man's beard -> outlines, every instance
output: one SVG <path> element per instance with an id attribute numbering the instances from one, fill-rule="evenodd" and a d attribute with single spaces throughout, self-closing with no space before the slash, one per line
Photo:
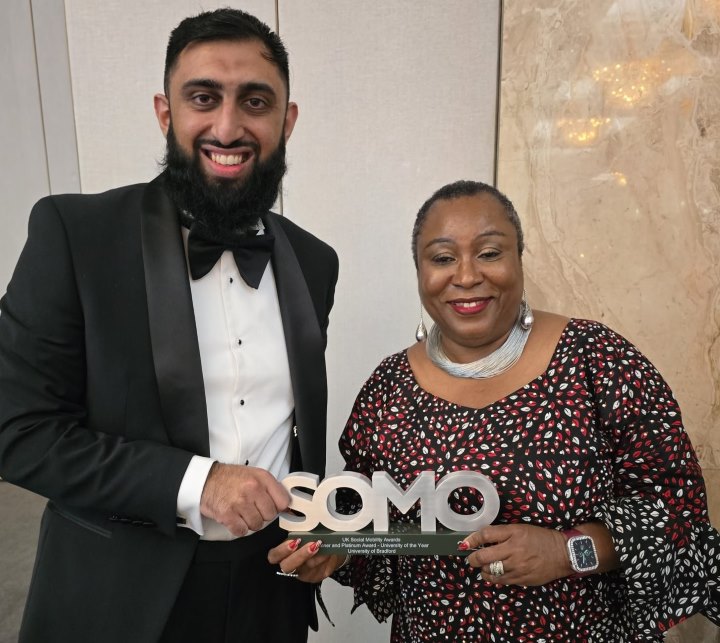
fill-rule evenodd
<path id="1" fill-rule="evenodd" d="M 202 171 L 199 144 L 195 144 L 192 156 L 188 156 L 179 146 L 171 125 L 168 130 L 166 152 L 163 162 L 166 189 L 176 205 L 193 224 L 201 236 L 218 242 L 227 241 L 239 234 L 243 234 L 256 225 L 261 215 L 268 211 L 277 198 L 281 181 L 286 171 L 285 142 L 282 136 L 277 147 L 265 161 L 259 161 L 259 147 L 255 144 L 242 143 L 253 148 L 256 157 L 255 166 L 244 180 L 225 179 L 209 177 Z M 237 145 L 222 146 L 215 142 L 214 146 L 230 148 Z"/>

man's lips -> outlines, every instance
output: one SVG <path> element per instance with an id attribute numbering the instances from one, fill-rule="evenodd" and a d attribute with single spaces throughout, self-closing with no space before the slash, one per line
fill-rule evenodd
<path id="1" fill-rule="evenodd" d="M 461 315 L 472 315 L 482 312 L 489 304 L 492 300 L 492 298 L 474 298 L 472 299 L 460 299 L 449 301 L 448 303 L 455 312 Z"/>
<path id="2" fill-rule="evenodd" d="M 249 149 L 221 151 L 216 149 L 203 148 L 201 151 L 203 155 L 208 162 L 207 164 L 214 173 L 223 176 L 234 176 L 241 173 L 254 156 L 254 151 Z"/>

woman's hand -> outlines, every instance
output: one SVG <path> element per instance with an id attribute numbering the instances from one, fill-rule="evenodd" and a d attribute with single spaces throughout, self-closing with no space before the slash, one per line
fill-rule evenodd
<path id="1" fill-rule="evenodd" d="M 268 562 L 279 565 L 279 572 L 298 574 L 296 579 L 312 583 L 318 583 L 328 577 L 346 561 L 345 555 L 319 555 L 321 540 L 313 541 L 301 547 L 301 540 L 297 539 L 285 541 L 268 552 Z"/>
<path id="2" fill-rule="evenodd" d="M 480 568 L 483 579 L 492 583 L 531 586 L 542 585 L 554 580 L 574 574 L 567 552 L 565 536 L 557 530 L 524 524 L 512 524 L 510 525 L 491 525 L 471 534 L 460 544 L 460 549 L 467 550 L 478 549 L 467 556 L 467 561 L 470 566 Z M 503 572 L 500 576 L 491 574 L 490 563 L 501 560 Z"/>

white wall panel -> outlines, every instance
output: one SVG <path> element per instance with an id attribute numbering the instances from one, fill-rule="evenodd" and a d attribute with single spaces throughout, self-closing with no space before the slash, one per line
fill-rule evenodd
<path id="1" fill-rule="evenodd" d="M 31 207 L 36 200 L 48 193 L 49 183 L 43 131 L 33 33 L 30 0 L 4 0 L 0 6 L 0 85 L 3 89 L 3 100 L 0 109 L 0 148 L 4 152 L 0 161 L 0 194 L 3 201 L 0 218 L 0 294 L 4 292 L 26 236 L 27 220 Z"/>
<path id="2" fill-rule="evenodd" d="M 31 0 L 33 25 L 42 111 L 50 190 L 53 194 L 80 191 L 80 184 L 76 137 L 67 44 L 64 4 L 63 0 Z"/>
<path id="3" fill-rule="evenodd" d="M 354 0 L 279 0 L 279 30 L 291 53 L 291 98 L 299 103 L 300 115 L 289 145 L 290 170 L 285 182 L 284 213 L 331 243 L 339 252 L 341 269 L 336 302 L 331 318 L 328 357 L 330 396 L 328 443 L 328 473 L 342 469 L 336 442 L 361 384 L 383 357 L 413 343 L 419 312 L 414 267 L 410 252 L 410 233 L 415 214 L 424 200 L 439 186 L 462 177 L 492 181 L 494 161 L 499 9 L 498 0 L 394 0 L 390 2 L 358 2 Z M 380 642 L 389 638 L 387 625 L 377 625 L 364 607 L 350 617 L 351 591 L 325 582 L 324 594 L 337 628 L 333 630 L 321 616 L 321 630 L 311 641 Z"/>
<path id="4" fill-rule="evenodd" d="M 275 21 L 275 0 L 255 0 L 229 2 L 225 0 L 166 0 L 149 2 L 145 0 L 66 0 L 66 14 L 79 154 L 82 192 L 96 192 L 153 178 L 158 172 L 157 163 L 164 155 L 164 141 L 153 112 L 153 95 L 163 91 L 163 72 L 165 52 L 170 31 L 185 17 L 224 6 L 233 6 L 248 11 L 274 27 Z"/>

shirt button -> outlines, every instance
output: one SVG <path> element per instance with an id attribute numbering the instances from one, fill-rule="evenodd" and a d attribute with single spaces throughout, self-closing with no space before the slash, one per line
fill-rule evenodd
<path id="1" fill-rule="evenodd" d="M 240 405 L 243 406 L 244 406 L 245 402 L 244 399 L 241 399 L 240 401 Z"/>
<path id="2" fill-rule="evenodd" d="M 231 283 L 232 284 L 234 280 L 233 279 L 231 276 L 229 279 L 229 283 Z"/>
<path id="3" fill-rule="evenodd" d="M 242 345 L 242 339 L 238 339 L 237 341 L 238 345 Z"/>

